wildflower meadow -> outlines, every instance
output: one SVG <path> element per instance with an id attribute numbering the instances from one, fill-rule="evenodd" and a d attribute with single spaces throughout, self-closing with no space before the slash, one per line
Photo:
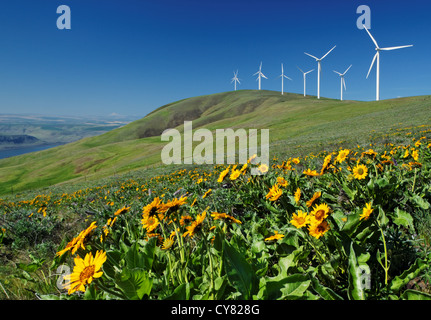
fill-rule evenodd
<path id="1" fill-rule="evenodd" d="M 136 174 L 131 178 L 66 192 L 54 189 L 26 198 L 10 196 L 0 201 L 1 210 L 0 257 L 3 261 L 2 271 L 16 269 L 13 276 L 0 278 L 0 296 L 7 299 L 103 300 L 107 299 L 196 300 L 387 300 L 430 299 L 431 183 L 431 130 L 424 125 L 402 132 L 405 143 L 397 144 L 394 140 L 374 145 L 348 147 L 295 157 L 273 158 L 270 164 L 255 163 L 252 156 L 246 164 L 190 167 L 151 177 Z M 262 175 L 250 175 L 251 168 L 258 169 Z"/>

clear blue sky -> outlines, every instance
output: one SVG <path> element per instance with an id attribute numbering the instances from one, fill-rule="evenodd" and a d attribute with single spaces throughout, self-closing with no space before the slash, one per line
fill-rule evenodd
<path id="1" fill-rule="evenodd" d="M 253 75 L 263 61 L 263 73 L 270 79 L 262 81 L 262 89 L 280 90 L 280 64 L 284 62 L 285 72 L 293 81 L 285 81 L 285 91 L 301 93 L 303 89 L 302 75 L 295 66 L 308 70 L 316 67 L 316 62 L 303 53 L 307 52 L 320 57 L 336 44 L 337 48 L 323 61 L 321 93 L 323 97 L 340 98 L 339 78 L 332 70 L 343 71 L 352 63 L 352 68 L 346 76 L 347 90 L 344 94 L 345 99 L 375 100 L 375 68 L 367 81 L 366 75 L 375 51 L 373 43 L 364 30 L 358 30 L 356 8 L 363 3 L 371 8 L 371 31 L 381 47 L 414 44 L 413 48 L 381 53 L 381 99 L 431 94 L 431 3 L 424 0 L 399 1 L 395 0 L 356 1 L 352 0 L 330 1 L 303 0 L 299 1 L 277 0 L 122 0 L 60 0 L 16 0 L 0 2 L 0 113 L 30 113 L 68 115 L 107 115 L 113 113 L 128 115 L 143 116 L 160 106 L 184 98 L 233 90 L 230 80 L 234 70 L 239 70 L 240 89 L 257 89 L 257 83 Z M 72 30 L 59 30 L 56 26 L 58 5 L 67 4 L 71 9 Z M 308 94 L 317 95 L 317 71 L 307 77 Z"/>

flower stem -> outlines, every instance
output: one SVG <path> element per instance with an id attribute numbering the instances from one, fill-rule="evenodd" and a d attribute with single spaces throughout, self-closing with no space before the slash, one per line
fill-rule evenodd
<path id="1" fill-rule="evenodd" d="M 385 285 L 387 285 L 388 281 L 388 269 L 389 271 L 388 263 L 388 259 L 387 248 L 385 239 L 383 230 L 379 222 L 377 221 L 382 237 L 382 239 L 384 247 L 385 262 L 385 266 L 384 267 L 382 266 L 385 271 Z"/>

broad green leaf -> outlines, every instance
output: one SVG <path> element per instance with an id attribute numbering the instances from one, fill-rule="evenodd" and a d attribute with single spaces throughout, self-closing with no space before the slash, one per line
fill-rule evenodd
<path id="1" fill-rule="evenodd" d="M 389 222 L 389 220 L 386 215 L 384 211 L 380 205 L 378 208 L 379 209 L 378 218 L 379 221 L 381 226 L 386 226 Z"/>
<path id="2" fill-rule="evenodd" d="M 397 292 L 401 290 L 408 282 L 416 277 L 424 270 L 428 267 L 427 263 L 421 259 L 418 258 L 415 262 L 409 269 L 404 271 L 400 276 L 397 276 L 391 281 L 390 288 L 392 291 Z"/>
<path id="3" fill-rule="evenodd" d="M 243 299 L 250 299 L 252 295 L 253 284 L 256 280 L 255 274 L 251 266 L 246 260 L 242 254 L 226 241 L 225 242 L 225 247 L 223 252 L 224 266 L 229 281 L 234 288 L 242 294 Z"/>
<path id="4" fill-rule="evenodd" d="M 85 292 L 84 295 L 84 299 L 87 300 L 96 300 L 97 298 L 97 293 L 95 289 L 94 282 L 87 287 Z"/>
<path id="5" fill-rule="evenodd" d="M 346 232 L 348 235 L 352 235 L 360 224 L 361 222 L 359 219 L 359 214 L 355 213 L 353 213 L 347 216 L 347 220 L 345 224 L 342 229 L 342 231 Z"/>
<path id="6" fill-rule="evenodd" d="M 252 252 L 258 255 L 259 256 L 263 256 L 267 257 L 269 256 L 267 246 L 263 240 L 259 241 L 256 241 L 252 243 L 251 248 Z"/>
<path id="7" fill-rule="evenodd" d="M 119 264 L 122 257 L 121 253 L 122 252 L 109 250 L 110 251 L 106 251 L 107 260 L 103 265 L 103 270 L 105 275 L 111 278 L 114 278 L 116 273 L 115 268 L 119 266 L 117 265 Z"/>
<path id="8" fill-rule="evenodd" d="M 343 300 L 343 298 L 337 294 L 331 289 L 322 285 L 315 277 L 310 277 L 311 281 L 312 287 L 323 299 L 328 300 Z"/>
<path id="9" fill-rule="evenodd" d="M 389 186 L 389 182 L 387 178 L 385 177 L 377 179 L 376 183 L 378 186 L 380 190 L 382 190 Z"/>
<path id="10" fill-rule="evenodd" d="M 165 298 L 165 300 L 190 300 L 191 294 L 192 285 L 189 283 L 183 283 L 176 288 L 172 294 Z"/>
<path id="11" fill-rule="evenodd" d="M 366 285 L 366 277 L 370 274 L 370 270 L 368 266 L 364 261 L 368 260 L 366 255 L 362 256 L 358 261 L 353 245 L 353 242 L 351 242 L 350 249 L 348 264 L 348 280 L 349 284 L 348 289 L 348 295 L 350 299 L 357 300 L 366 300 L 366 291 L 365 293 Z M 359 265 L 359 261 L 361 262 Z M 369 259 L 369 253 L 368 256 Z"/>
<path id="12" fill-rule="evenodd" d="M 151 291 L 152 285 L 152 280 L 148 276 L 148 271 L 141 269 L 132 269 L 134 270 L 123 269 L 123 271 L 117 278 L 115 284 L 124 294 L 129 300 L 141 300 L 145 295 L 149 296 Z"/>
<path id="13" fill-rule="evenodd" d="M 133 243 L 127 252 L 125 256 L 126 264 L 129 269 L 138 268 L 143 268 L 147 270 L 151 270 L 154 258 L 156 239 L 155 237 L 150 239 L 148 242 L 146 242 L 144 246 L 143 251 L 140 250 L 140 246 L 138 242 Z"/>
<path id="14" fill-rule="evenodd" d="M 299 299 L 304 296 L 305 291 L 309 288 L 311 282 L 306 275 L 298 274 L 294 274 L 284 277 L 277 277 L 276 276 L 277 280 L 267 280 L 265 286 L 266 299 L 270 300 L 281 299 Z"/>
<path id="15" fill-rule="evenodd" d="M 353 201 L 358 191 L 355 189 L 353 189 L 353 190 L 349 188 L 346 184 L 343 184 L 343 189 L 349 198 L 349 199 Z"/>
<path id="16" fill-rule="evenodd" d="M 222 300 L 223 298 L 224 292 L 227 285 L 228 284 L 227 277 L 225 274 L 223 277 L 217 277 L 214 282 L 214 287 L 216 294 L 215 300 Z"/>
<path id="17" fill-rule="evenodd" d="M 415 194 L 414 196 L 413 194 L 412 200 L 421 208 L 426 210 L 430 208 L 430 203 L 426 200 L 419 196 L 420 195 Z"/>
<path id="18" fill-rule="evenodd" d="M 431 300 L 431 295 L 420 291 L 414 290 L 408 289 L 410 290 L 406 290 L 401 296 L 402 299 L 409 300 Z"/>
<path id="19" fill-rule="evenodd" d="M 145 257 L 143 263 L 144 261 L 144 267 L 149 270 L 152 268 L 155 252 L 157 242 L 157 238 L 155 237 L 151 237 L 145 245 L 143 251 Z"/>
<path id="20" fill-rule="evenodd" d="M 407 212 L 402 210 L 397 207 L 395 210 L 393 218 L 393 222 L 399 226 L 403 226 L 412 229 L 410 230 L 414 230 L 413 217 Z"/>

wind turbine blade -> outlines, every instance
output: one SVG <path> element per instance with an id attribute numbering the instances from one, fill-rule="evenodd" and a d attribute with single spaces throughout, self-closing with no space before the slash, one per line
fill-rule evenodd
<path id="1" fill-rule="evenodd" d="M 344 75 L 347 73 L 352 66 L 351 64 L 349 67 L 343 74 Z"/>
<path id="2" fill-rule="evenodd" d="M 343 77 L 342 79 L 345 91 L 346 89 L 347 91 L 346 86 L 345 80 Z"/>
<path id="3" fill-rule="evenodd" d="M 336 46 L 334 46 L 331 50 L 326 53 L 320 60 L 323 60 L 331 51 L 335 49 Z"/>
<path id="4" fill-rule="evenodd" d="M 306 74 L 313 72 L 315 69 L 313 69 L 305 73 Z"/>
<path id="5" fill-rule="evenodd" d="M 376 40 L 374 38 L 365 26 L 364 24 L 363 26 L 364 28 L 371 38 L 374 43 L 377 49 L 378 47 L 379 49 L 379 47 Z"/>
<path id="6" fill-rule="evenodd" d="M 369 70 L 366 78 L 368 79 L 368 77 L 375 62 L 378 54 L 377 52 L 374 56 L 373 61 L 372 59 L 372 63 Z"/>
<path id="7" fill-rule="evenodd" d="M 263 73 L 261 75 L 263 78 L 268 79 Z"/>
<path id="8" fill-rule="evenodd" d="M 303 73 L 305 72 L 297 66 L 298 69 Z"/>
<path id="9" fill-rule="evenodd" d="M 292 79 L 286 76 L 283 76 L 286 78 L 292 81 Z"/>
<path id="10" fill-rule="evenodd" d="M 304 51 L 305 54 L 315 59 L 317 60 L 315 61 L 320 60 L 318 58 L 312 55 L 305 52 Z"/>
<path id="11" fill-rule="evenodd" d="M 385 48 L 381 48 L 380 50 L 384 50 L 387 51 L 399 49 L 404 48 L 411 47 L 414 45 L 405 45 L 405 46 L 389 47 Z"/>
<path id="12" fill-rule="evenodd" d="M 332 71 L 340 75 L 341 77 L 342 75 L 342 74 L 334 70 Z"/>

